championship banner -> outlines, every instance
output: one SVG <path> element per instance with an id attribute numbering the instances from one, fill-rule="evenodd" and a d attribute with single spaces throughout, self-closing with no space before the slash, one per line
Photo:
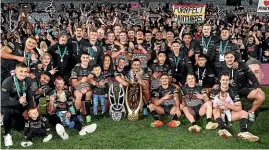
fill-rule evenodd
<path id="1" fill-rule="evenodd" d="M 269 12 L 269 0 L 259 0 L 258 7 L 257 8 L 257 12 Z"/>
<path id="2" fill-rule="evenodd" d="M 173 4 L 172 8 L 173 10 L 175 21 L 180 22 L 178 23 L 189 24 L 194 24 L 196 22 L 200 24 L 204 23 L 205 17 L 205 9 L 206 5 L 202 4 L 183 5 L 180 4 Z"/>
<path id="3" fill-rule="evenodd" d="M 266 86 L 268 86 L 269 84 L 269 64 L 262 64 L 261 69 L 262 67 L 263 75 L 264 75 L 261 82 L 261 85 Z"/>

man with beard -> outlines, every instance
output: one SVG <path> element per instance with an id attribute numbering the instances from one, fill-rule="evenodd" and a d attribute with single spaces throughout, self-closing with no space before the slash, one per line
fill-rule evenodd
<path id="1" fill-rule="evenodd" d="M 23 131 L 24 127 L 24 119 L 22 115 L 24 111 L 27 104 L 26 97 L 27 90 L 29 89 L 30 84 L 25 80 L 27 73 L 27 66 L 23 63 L 18 63 L 16 66 L 15 71 L 15 75 L 10 76 L 3 81 L 1 91 L 1 114 L 3 114 L 4 115 L 3 120 L 5 133 L 4 140 L 4 145 L 8 147 L 13 145 L 12 137 L 11 134 L 12 124 L 12 120 L 15 119 L 16 123 L 16 127 L 18 131 Z"/>
<path id="2" fill-rule="evenodd" d="M 180 106 L 180 102 L 178 96 L 178 92 L 176 88 L 172 85 L 169 84 L 169 76 L 166 74 L 162 74 L 161 79 L 161 86 L 157 89 L 152 92 L 152 102 L 149 106 L 150 113 L 151 113 L 155 121 L 149 125 L 152 127 L 157 128 L 163 125 L 163 123 L 164 122 L 160 121 L 159 115 L 168 114 L 172 115 L 173 117 L 173 119 L 166 125 L 169 127 L 175 128 L 179 126 L 180 124 L 179 118 L 181 115 Z"/>
<path id="3" fill-rule="evenodd" d="M 155 52 L 155 56 L 157 56 L 157 54 L 159 51 L 163 51 L 167 53 L 168 47 L 167 45 L 163 40 L 162 32 L 158 31 L 159 32 L 156 32 L 155 40 L 153 44 L 153 52 Z"/>
<path id="4" fill-rule="evenodd" d="M 192 40 L 192 35 L 189 33 L 187 33 L 183 35 L 183 41 L 184 41 L 183 45 L 180 49 L 180 50 L 183 54 L 183 57 L 188 56 L 190 59 L 193 65 L 194 64 L 196 63 L 195 60 L 194 52 L 197 50 L 195 50 L 196 48 L 196 42 Z"/>
<path id="5" fill-rule="evenodd" d="M 132 62 L 131 69 L 126 75 L 124 81 L 121 82 L 125 83 L 129 83 L 124 85 L 124 86 L 128 86 L 130 84 L 138 82 L 141 86 L 143 91 L 143 100 L 144 104 L 143 109 L 144 109 L 143 111 L 144 115 L 146 115 L 148 114 L 147 110 L 147 106 L 150 98 L 149 80 L 148 82 L 149 78 L 149 77 L 147 73 L 145 71 L 141 66 L 141 61 L 139 59 L 135 58 Z"/>
<path id="6" fill-rule="evenodd" d="M 54 85 L 55 83 L 55 88 L 49 95 L 49 104 L 47 108 L 48 114 L 50 115 L 49 117 L 49 121 L 53 126 L 56 125 L 56 131 L 59 136 L 63 139 L 65 140 L 69 137 L 65 131 L 64 127 L 62 126 L 67 126 L 67 127 L 79 130 L 79 135 L 86 135 L 87 133 L 91 133 L 91 129 L 87 126 L 83 127 L 80 120 L 75 113 L 75 111 L 73 105 L 71 94 L 69 91 L 63 89 L 64 87 L 64 81 L 62 77 L 58 76 L 55 80 Z"/>
<path id="7" fill-rule="evenodd" d="M 153 63 L 149 65 L 148 70 L 149 75 L 151 78 L 151 88 L 152 90 L 157 89 L 160 85 L 160 78 L 163 73 L 167 73 L 168 74 L 170 79 L 171 79 L 172 72 L 171 71 L 170 67 L 168 63 L 166 63 L 166 54 L 163 52 L 159 52 L 158 55 L 157 59 L 158 59 L 157 63 Z"/>
<path id="8" fill-rule="evenodd" d="M 237 64 L 238 66 L 238 61 L 241 59 L 240 52 L 238 45 L 232 43 L 229 38 L 230 34 L 230 32 L 228 28 L 223 28 L 221 31 L 221 37 L 220 41 L 215 44 L 215 52 L 214 56 L 215 62 L 215 71 L 217 76 L 219 76 L 222 70 L 221 68 L 224 66 L 225 66 L 225 61 L 224 56 L 225 52 L 230 51 L 234 51 L 235 53 L 236 63 L 233 64 L 233 68 L 236 68 Z"/>
<path id="9" fill-rule="evenodd" d="M 70 79 L 72 87 L 74 87 L 74 97 L 76 98 L 75 103 L 76 114 L 81 121 L 82 117 L 81 119 L 81 112 L 80 114 L 81 110 L 85 116 L 86 114 L 86 122 L 90 122 L 91 119 L 90 114 L 90 109 L 91 105 L 90 101 L 92 96 L 92 91 L 91 91 L 89 83 L 87 82 L 87 78 L 90 73 L 91 73 L 91 69 L 89 66 L 89 54 L 85 52 L 83 52 L 81 56 L 81 63 L 78 63 L 72 70 Z"/>
<path id="10" fill-rule="evenodd" d="M 90 68 L 96 64 L 102 63 L 101 62 L 102 58 L 103 60 L 103 55 L 104 53 L 102 47 L 98 44 L 97 39 L 97 32 L 96 30 L 92 30 L 91 32 L 90 30 L 90 40 L 88 44 L 87 45 L 83 45 L 82 47 L 82 51 L 87 52 L 89 55 L 90 63 L 89 61 L 90 67 Z"/>
<path id="11" fill-rule="evenodd" d="M 260 108 L 263 103 L 265 99 L 265 95 L 261 88 L 258 80 L 255 75 L 249 68 L 246 64 L 240 62 L 237 69 L 233 69 L 233 64 L 235 60 L 235 56 L 233 52 L 229 51 L 225 53 L 225 60 L 226 64 L 221 70 L 229 72 L 230 76 L 230 86 L 236 89 L 241 97 L 242 96 L 243 96 L 250 100 L 254 100 L 251 108 L 248 113 L 249 113 L 248 117 L 250 122 L 254 122 L 255 120 L 255 111 L 259 108 Z"/>
<path id="12" fill-rule="evenodd" d="M 248 114 L 246 111 L 242 110 L 242 106 L 239 95 L 237 94 L 236 90 L 233 89 L 229 87 L 230 82 L 230 78 L 229 73 L 222 73 L 220 77 L 220 85 L 216 86 L 212 90 L 210 97 L 212 99 L 220 92 L 218 91 L 223 91 L 228 92 L 230 96 L 234 102 L 234 104 L 232 104 L 224 103 L 224 109 L 230 109 L 232 112 L 232 121 L 240 120 L 240 133 L 238 134 L 238 138 L 239 137 L 246 140 L 252 141 L 254 142 L 259 140 L 259 137 L 256 136 L 251 134 L 252 133 L 248 132 L 248 128 L 247 121 L 248 123 L 247 117 L 248 119 Z M 224 122 L 221 117 L 221 113 L 219 108 L 214 108 L 213 113 L 214 117 L 216 121 L 219 125 L 220 130 L 218 132 L 220 136 L 229 137 L 231 137 L 232 136 L 230 132 L 228 131 L 226 126 L 225 126 Z"/>
<path id="13" fill-rule="evenodd" d="M 79 27 L 76 27 L 75 36 L 76 37 L 74 37 L 71 39 L 70 39 L 72 43 L 73 54 L 75 61 L 76 65 L 78 63 L 80 63 L 81 50 L 82 46 L 83 45 L 87 45 L 88 41 L 82 37 L 83 31 L 82 27 L 81 26 L 77 26 Z"/>
<path id="14" fill-rule="evenodd" d="M 14 42 L 9 42 L 6 47 L 5 45 L 1 51 L 1 79 L 1 84 L 9 75 L 10 77 L 10 71 L 14 70 L 17 62 L 22 62 L 26 63 L 27 67 L 30 67 L 31 61 L 31 51 L 34 51 L 35 46 L 36 48 L 37 43 L 36 39 L 33 37 L 29 37 L 26 41 L 26 43 L 24 47 L 23 46 L 19 44 Z"/>
<path id="15" fill-rule="evenodd" d="M 151 53 L 150 60 L 149 59 L 148 64 L 150 64 L 154 62 L 155 64 L 157 61 L 158 53 L 161 52 L 165 52 L 166 56 L 169 52 L 168 49 L 169 49 L 168 45 L 166 43 L 163 39 L 163 37 L 162 32 L 161 32 L 157 30 L 156 33 L 155 39 L 153 41 L 151 49 Z"/>
<path id="16" fill-rule="evenodd" d="M 138 30 L 140 31 L 137 31 L 136 36 L 136 40 L 130 44 L 131 46 L 128 53 L 128 57 L 132 58 L 130 59 L 132 60 L 136 59 L 136 58 L 140 60 L 142 69 L 147 69 L 147 63 L 149 59 L 150 55 L 150 51 L 147 51 L 147 49 L 144 42 L 144 35 L 142 30 Z"/>
<path id="17" fill-rule="evenodd" d="M 172 52 L 174 53 L 170 53 L 168 54 L 169 62 L 171 67 L 172 75 L 172 82 L 178 84 L 178 82 L 180 86 L 184 85 L 186 81 L 186 78 L 185 78 L 188 73 L 193 73 L 193 67 L 191 62 L 188 56 L 183 56 L 182 50 L 181 52 L 180 49 L 180 45 L 178 41 L 174 41 L 172 44 Z"/>
<path id="18" fill-rule="evenodd" d="M 72 45 L 68 44 L 67 41 L 67 33 L 63 32 L 65 33 L 62 33 L 59 39 L 59 42 L 52 46 L 48 49 L 48 54 L 49 52 L 52 56 L 52 59 L 54 64 L 58 71 L 57 74 L 63 76 L 66 84 L 70 83 L 68 81 L 70 77 L 71 70 L 73 67 L 72 57 L 73 55 Z"/>
<path id="19" fill-rule="evenodd" d="M 213 65 L 214 57 L 214 45 L 217 40 L 218 40 L 216 36 L 211 35 L 211 25 L 209 24 L 204 24 L 202 30 L 202 36 L 200 38 L 196 39 L 197 47 L 196 51 L 195 52 L 195 58 L 197 63 L 199 54 L 204 54 L 207 58 L 207 60 L 208 64 Z"/>
<path id="20" fill-rule="evenodd" d="M 28 108 L 29 107 L 37 107 L 39 111 L 40 110 L 39 99 L 42 95 L 46 95 L 50 89 L 49 85 L 48 87 L 49 80 L 50 82 L 51 76 L 52 76 L 50 72 L 44 71 L 46 72 L 43 72 L 39 75 L 34 78 L 35 79 L 30 79 L 31 86 L 30 87 L 31 90 L 28 90 L 27 95 Z"/>

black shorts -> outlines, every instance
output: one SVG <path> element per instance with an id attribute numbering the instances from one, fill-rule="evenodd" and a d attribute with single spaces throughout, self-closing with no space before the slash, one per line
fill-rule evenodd
<path id="1" fill-rule="evenodd" d="M 254 85 L 247 85 L 247 86 L 240 89 L 239 90 L 238 92 L 239 96 L 249 97 L 247 96 L 249 95 L 251 91 L 255 89 L 253 86 Z"/>
<path id="2" fill-rule="evenodd" d="M 172 109 L 174 105 L 164 106 L 163 104 L 162 107 L 164 110 L 165 114 L 170 114 L 171 110 Z"/>
<path id="3" fill-rule="evenodd" d="M 200 104 L 196 106 L 187 107 L 190 109 L 194 111 L 195 115 L 194 116 L 198 117 L 199 115 L 199 111 L 202 106 L 202 104 Z"/>

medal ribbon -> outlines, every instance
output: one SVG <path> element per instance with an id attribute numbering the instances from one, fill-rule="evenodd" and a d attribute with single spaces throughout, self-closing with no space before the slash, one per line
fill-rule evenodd
<path id="1" fill-rule="evenodd" d="M 31 53 L 29 52 L 25 53 L 27 52 L 24 52 L 24 58 L 26 58 L 25 63 L 27 66 L 28 67 L 30 67 L 31 55 Z"/>
<path id="2" fill-rule="evenodd" d="M 23 81 L 23 84 L 22 91 L 19 85 L 18 80 L 15 74 L 13 77 L 16 89 L 17 89 L 17 93 L 19 97 L 21 97 L 21 93 L 20 95 L 21 91 L 23 93 L 25 93 L 26 88 L 25 81 Z"/>
<path id="3" fill-rule="evenodd" d="M 59 51 L 59 54 L 62 61 L 67 51 L 67 47 L 66 46 L 63 53 L 62 53 L 60 48 L 61 47 L 57 46 Z"/>
<path id="4" fill-rule="evenodd" d="M 209 45 L 211 41 L 212 36 L 211 35 L 208 41 L 209 42 L 206 42 L 204 36 L 202 36 L 202 42 L 205 48 L 208 49 Z"/>
<path id="5" fill-rule="evenodd" d="M 179 62 L 181 59 L 181 57 L 179 56 L 174 56 L 174 60 L 176 65 L 176 69 L 177 69 Z"/>
<path id="6" fill-rule="evenodd" d="M 225 51 L 226 53 L 227 46 L 229 42 L 228 40 L 227 40 L 224 47 L 223 46 L 222 41 L 220 41 L 220 49 L 221 55 L 224 55 Z"/>
<path id="7" fill-rule="evenodd" d="M 77 40 L 76 44 L 77 54 L 78 55 L 80 50 L 79 49 L 79 45 Z"/>
<path id="8" fill-rule="evenodd" d="M 92 56 L 92 59 L 94 55 L 94 51 L 92 47 L 88 47 L 88 52 L 91 58 Z"/>

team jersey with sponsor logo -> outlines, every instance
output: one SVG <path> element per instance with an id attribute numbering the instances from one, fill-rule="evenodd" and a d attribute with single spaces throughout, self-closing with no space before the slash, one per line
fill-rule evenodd
<path id="1" fill-rule="evenodd" d="M 161 98 L 168 94 L 171 95 L 173 95 L 179 92 L 177 90 L 173 85 L 169 85 L 168 88 L 164 89 L 161 85 L 158 89 L 152 91 L 152 98 L 160 99 Z M 165 106 L 169 106 L 173 105 L 171 106 L 175 105 L 175 101 L 174 96 L 172 96 L 168 99 L 164 100 L 161 104 L 161 105 Z"/>
<path id="2" fill-rule="evenodd" d="M 198 99 L 196 95 L 197 94 L 202 94 L 206 93 L 206 90 L 199 86 L 191 87 L 187 86 L 189 85 L 184 85 L 182 88 L 182 100 L 183 104 L 187 106 L 188 107 L 193 107 L 203 104 L 203 100 L 202 99 Z"/>

